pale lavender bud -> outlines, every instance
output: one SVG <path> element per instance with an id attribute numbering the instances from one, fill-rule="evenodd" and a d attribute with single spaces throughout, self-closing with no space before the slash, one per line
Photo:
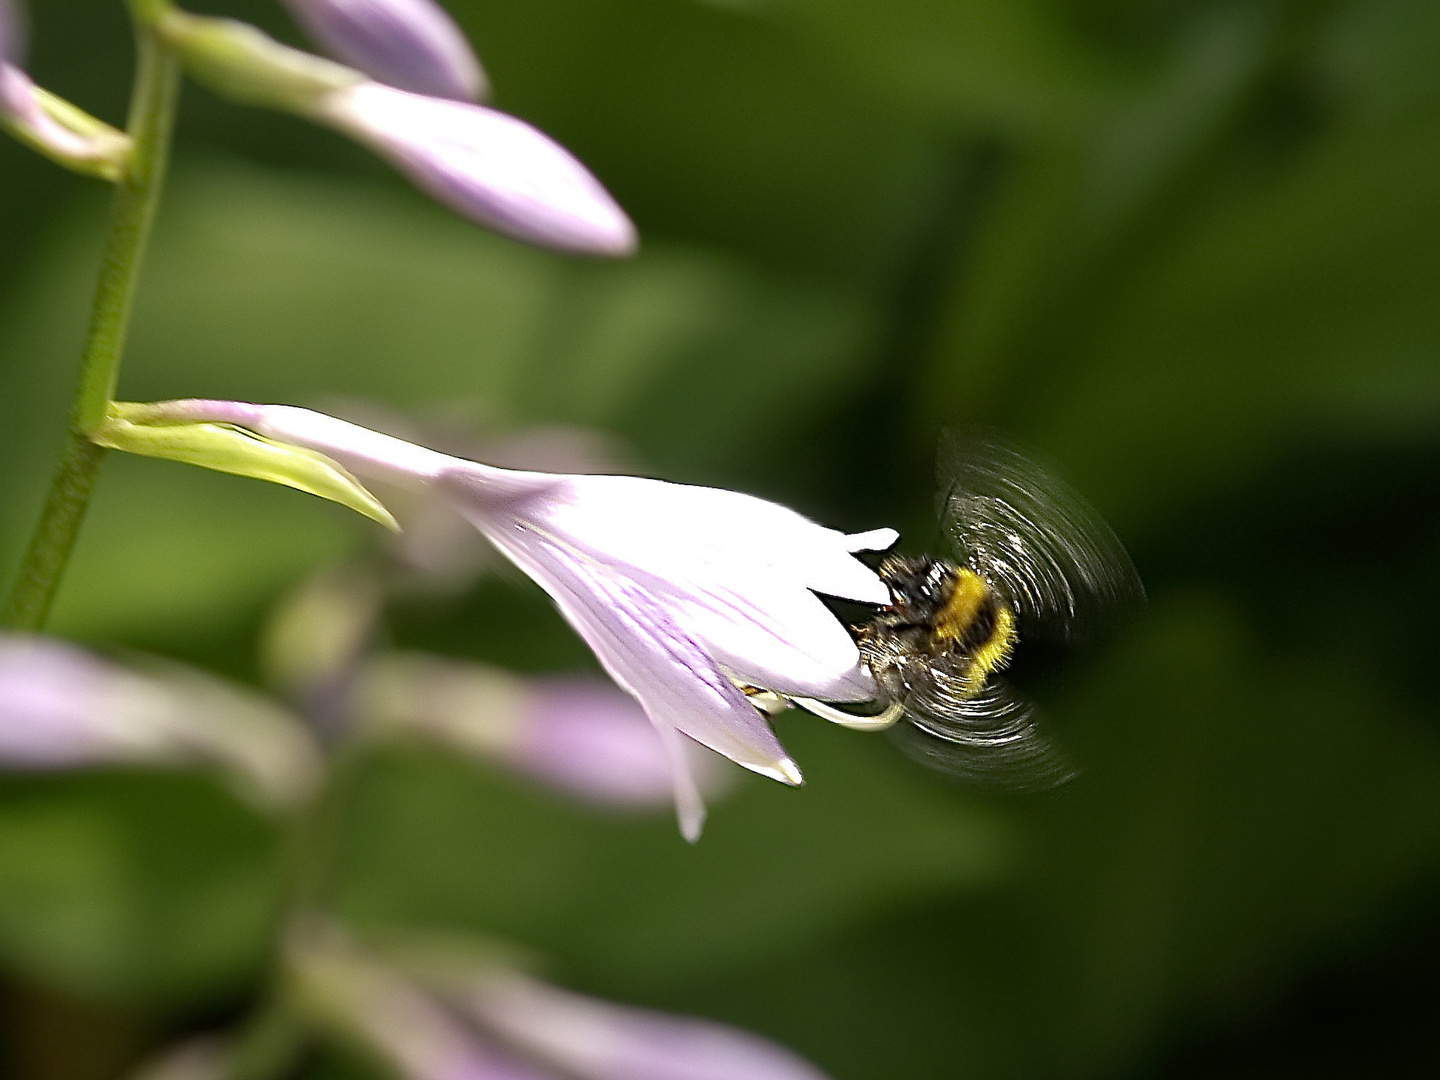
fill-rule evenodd
<path id="1" fill-rule="evenodd" d="M 748 1032 L 711 1021 L 631 1007 L 583 996 L 521 975 L 504 975 L 487 980 L 462 998 L 479 1024 L 517 1049 L 585 1080 L 825 1080 L 825 1073 L 779 1044 Z"/>
<path id="2" fill-rule="evenodd" d="M 578 253 L 622 257 L 635 251 L 638 239 L 632 223 L 594 176 L 558 143 L 517 118 L 481 106 L 414 94 L 373 82 L 364 82 L 328 93 L 315 104 L 314 115 L 388 159 L 424 191 L 468 219 L 525 242 Z"/>
<path id="3" fill-rule="evenodd" d="M 597 805 L 636 808 L 667 805 L 673 794 L 673 764 L 662 738 L 634 698 L 603 680 L 571 676 L 525 679 L 485 665 L 416 654 L 388 656 L 374 663 L 366 674 L 359 697 L 362 722 L 371 729 L 424 733 L 454 748 L 503 765 L 559 791 Z M 702 790 L 711 796 L 724 787 L 729 775 L 719 758 L 686 739 L 686 756 Z"/>
<path id="4" fill-rule="evenodd" d="M 134 671 L 64 643 L 44 638 L 0 636 L 0 768 L 46 770 L 123 763 L 177 765 L 207 762 L 221 766 L 243 794 L 264 806 L 287 806 L 307 796 L 319 765 L 315 749 L 297 723 L 264 701 L 193 672 L 170 667 L 150 672 Z"/>
<path id="5" fill-rule="evenodd" d="M 432 96 L 474 101 L 486 95 L 488 88 L 482 68 L 462 31 L 445 11 L 430 0 L 284 0 L 294 17 L 332 56 L 390 86 Z"/>

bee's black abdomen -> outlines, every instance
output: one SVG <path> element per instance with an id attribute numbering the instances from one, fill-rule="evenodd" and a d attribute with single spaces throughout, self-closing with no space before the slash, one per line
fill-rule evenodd
<path id="1" fill-rule="evenodd" d="M 973 618 L 959 639 L 959 647 L 968 653 L 974 653 L 993 641 L 997 633 L 999 620 L 999 605 L 995 596 L 991 594 L 986 596 L 977 609 Z"/>

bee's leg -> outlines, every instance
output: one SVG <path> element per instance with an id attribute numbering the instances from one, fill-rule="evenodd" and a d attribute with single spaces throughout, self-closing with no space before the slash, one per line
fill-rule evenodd
<path id="1" fill-rule="evenodd" d="M 872 715 L 858 715 L 835 707 L 815 699 L 791 696 L 789 700 L 794 704 L 821 718 L 853 730 L 864 731 L 878 731 L 888 729 L 901 719 L 905 712 L 903 702 L 895 701 L 880 713 Z"/>

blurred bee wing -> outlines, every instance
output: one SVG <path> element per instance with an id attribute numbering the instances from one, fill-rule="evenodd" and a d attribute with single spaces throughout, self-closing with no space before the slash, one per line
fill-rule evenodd
<path id="1" fill-rule="evenodd" d="M 968 430 L 942 432 L 937 463 L 942 521 L 961 558 L 1003 590 L 1022 618 L 1024 631 L 1067 641 L 1086 638 L 1117 613 L 1143 602 L 1144 590 L 1134 566 L 1118 538 L 1080 494 L 1050 469 L 991 432 Z"/>
<path id="2" fill-rule="evenodd" d="M 1077 774 L 1063 752 L 1039 729 L 1035 704 L 1004 680 L 991 676 L 979 694 L 963 698 L 944 691 L 943 682 L 906 698 L 906 723 L 896 726 L 893 736 L 905 754 L 916 761 L 951 776 L 994 789 L 1017 790 L 1044 790 L 1065 783 Z"/>

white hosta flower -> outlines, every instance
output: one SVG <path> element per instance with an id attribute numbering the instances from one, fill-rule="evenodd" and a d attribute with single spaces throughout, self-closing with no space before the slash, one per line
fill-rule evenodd
<path id="1" fill-rule="evenodd" d="M 854 557 L 856 551 L 881 549 L 895 542 L 893 529 L 850 536 L 821 526 L 782 506 L 740 493 L 628 476 L 551 474 L 500 469 L 445 455 L 308 410 L 220 401 L 179 401 L 148 406 L 155 419 L 224 421 L 327 454 L 362 478 L 446 492 L 457 510 L 547 592 L 618 684 L 638 700 L 669 746 L 682 832 L 693 840 L 703 822 L 703 806 L 686 764 L 679 732 L 761 774 L 796 785 L 802 777 L 746 691 L 840 701 L 871 700 L 877 693 L 848 631 L 817 596 L 823 594 L 873 604 L 888 604 L 890 594 L 875 572 Z"/>
<path id="2" fill-rule="evenodd" d="M 482 68 L 463 32 L 445 10 L 431 0 L 283 0 L 295 18 L 330 55 L 384 83 L 413 92 L 463 100 L 479 100 L 488 88 Z"/>
<path id="3" fill-rule="evenodd" d="M 620 256 L 634 252 L 638 241 L 633 224 L 595 177 L 558 143 L 516 117 L 478 105 L 416 94 L 373 82 L 363 82 L 330 92 L 315 103 L 313 115 L 384 156 L 422 190 L 461 215 L 524 242 L 580 253 Z"/>

